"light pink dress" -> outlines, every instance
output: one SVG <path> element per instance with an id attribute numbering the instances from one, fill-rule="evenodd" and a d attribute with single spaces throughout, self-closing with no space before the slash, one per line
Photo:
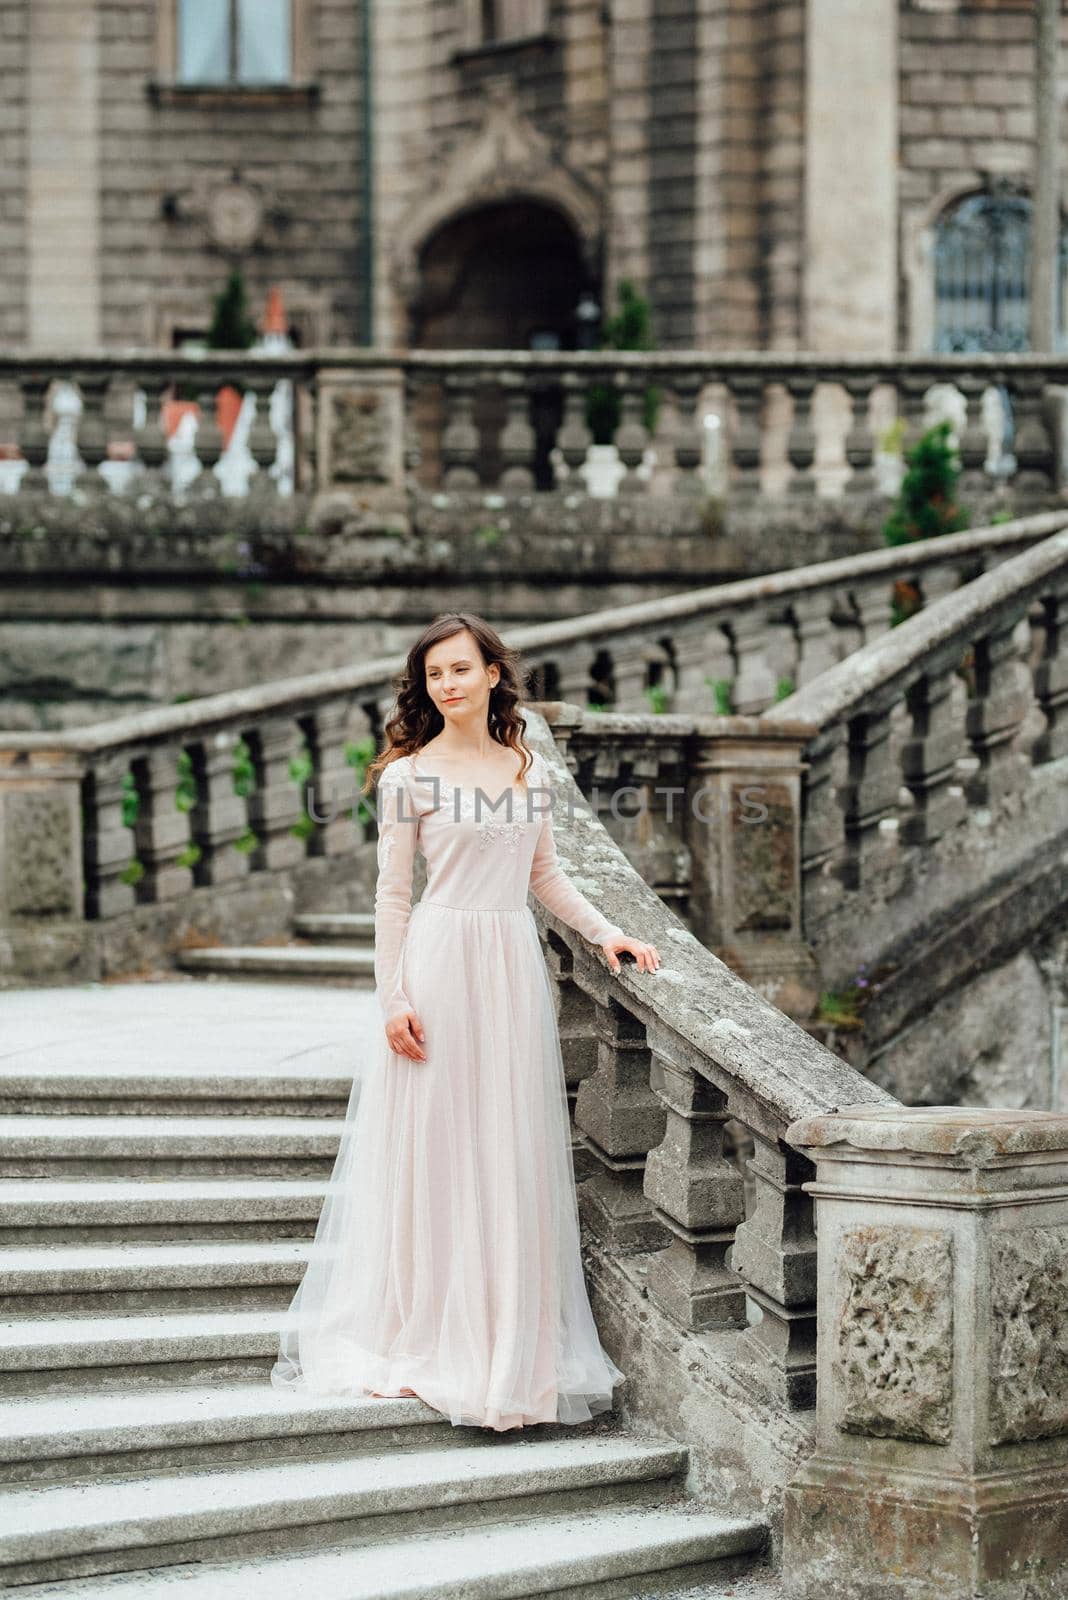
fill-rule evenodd
<path id="1" fill-rule="evenodd" d="M 325 1393 L 398 1392 L 409 1388 L 453 1422 L 503 1429 L 539 1422 L 578 1423 L 611 1406 L 613 1388 L 624 1376 L 600 1345 L 583 1274 L 564 1072 L 552 988 L 527 890 L 593 943 L 620 933 L 568 879 L 557 858 L 551 815 L 553 781 L 542 757 L 535 753 L 526 790 L 456 787 L 421 770 L 418 756 L 395 759 L 383 772 L 378 788 L 378 878 L 375 903 L 375 976 L 383 1021 L 412 1008 L 425 1032 L 423 1063 L 395 1053 L 380 1029 L 365 1072 L 354 1086 L 339 1155 L 308 1268 L 293 1303 L 272 1381 Z M 426 892 L 411 906 L 412 870 L 417 847 L 427 861 Z"/>

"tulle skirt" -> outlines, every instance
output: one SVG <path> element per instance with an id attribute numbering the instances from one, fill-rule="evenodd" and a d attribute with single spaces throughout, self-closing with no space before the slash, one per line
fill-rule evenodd
<path id="1" fill-rule="evenodd" d="M 413 908 L 403 949 L 403 984 L 425 1032 L 425 1063 L 391 1052 L 380 1024 L 363 1073 L 354 1082 L 337 1159 L 307 1270 L 289 1311 L 271 1383 L 327 1394 L 396 1394 L 409 1389 L 453 1422 L 502 1430 L 540 1422 L 579 1423 L 611 1407 L 613 1387 L 625 1376 L 601 1347 L 584 1280 L 563 1063 L 549 975 L 530 908 L 455 908 L 422 899 Z"/>

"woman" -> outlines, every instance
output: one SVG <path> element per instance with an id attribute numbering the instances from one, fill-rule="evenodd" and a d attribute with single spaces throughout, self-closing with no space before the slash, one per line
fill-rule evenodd
<path id="1" fill-rule="evenodd" d="M 600 1345 L 583 1277 L 564 1073 L 550 981 L 527 890 L 604 952 L 614 973 L 624 951 L 647 973 L 660 966 L 654 946 L 626 936 L 579 893 L 558 864 L 551 822 L 549 768 L 521 742 L 519 658 L 482 619 L 464 612 L 436 618 L 409 652 L 382 754 L 368 768 L 365 791 L 380 773 L 374 972 L 385 1031 L 362 1082 L 354 1085 L 340 1151 L 306 1274 L 295 1298 L 272 1381 L 327 1393 L 415 1394 L 459 1424 L 502 1431 L 540 1422 L 578 1423 L 612 1406 L 612 1387 L 624 1377 Z M 427 860 L 427 891 L 411 909 L 412 871 L 417 845 Z"/>

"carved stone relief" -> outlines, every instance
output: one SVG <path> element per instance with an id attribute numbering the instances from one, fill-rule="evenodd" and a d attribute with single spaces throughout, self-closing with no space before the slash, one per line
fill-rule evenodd
<path id="1" fill-rule="evenodd" d="M 1037 1227 L 993 1235 L 991 1242 L 991 1440 L 994 1444 L 1036 1439 L 1068 1433 L 1068 1227 Z"/>
<path id="2" fill-rule="evenodd" d="M 378 483 L 388 481 L 386 458 L 387 443 L 379 397 L 371 390 L 359 392 L 338 392 L 332 397 L 333 419 L 330 454 L 333 481 L 343 483 Z"/>
<path id="3" fill-rule="evenodd" d="M 850 1232 L 842 1240 L 836 1297 L 834 1367 L 840 1401 L 839 1427 L 842 1431 L 940 1444 L 948 1443 L 951 1433 L 953 1334 L 952 1290 L 953 1282 L 952 1242 L 948 1231 L 874 1226 Z"/>

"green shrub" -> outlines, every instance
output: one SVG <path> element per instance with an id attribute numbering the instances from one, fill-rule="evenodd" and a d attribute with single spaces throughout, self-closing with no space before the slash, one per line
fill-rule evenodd
<path id="1" fill-rule="evenodd" d="M 641 295 L 630 280 L 622 280 L 617 287 L 619 309 L 615 315 L 606 320 L 602 329 L 600 349 L 650 351 L 655 348 L 651 325 L 651 310 L 648 300 Z M 621 395 L 614 384 L 597 383 L 591 387 L 587 400 L 586 422 L 595 444 L 608 444 L 612 442 L 621 419 Z M 655 387 L 648 387 L 644 394 L 643 423 L 651 438 L 656 430 L 661 395 Z"/>
<path id="2" fill-rule="evenodd" d="M 957 504 L 956 496 L 960 470 L 959 458 L 949 442 L 950 422 L 943 421 L 924 433 L 904 455 L 907 468 L 896 500 L 884 525 L 884 540 L 888 545 L 899 546 L 917 540 L 958 531 L 969 526 L 969 514 Z"/>

